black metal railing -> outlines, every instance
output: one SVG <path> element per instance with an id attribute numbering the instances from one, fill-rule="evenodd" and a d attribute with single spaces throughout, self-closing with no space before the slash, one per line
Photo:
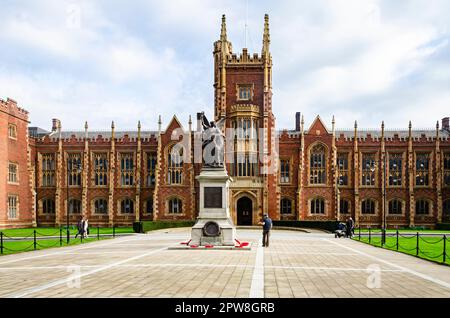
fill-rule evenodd
<path id="1" fill-rule="evenodd" d="M 447 250 L 449 238 L 448 234 L 436 233 L 421 233 L 417 232 L 413 233 L 401 232 L 397 230 L 394 232 L 377 229 L 367 228 L 365 231 L 359 228 L 358 233 L 353 239 L 375 246 L 397 251 L 435 261 L 444 264 L 450 265 L 449 252 Z"/>
<path id="2" fill-rule="evenodd" d="M 13 236 L 5 234 L 5 231 L 0 231 L 0 255 L 19 252 L 29 251 L 60 246 L 60 247 L 64 246 L 74 245 L 78 243 L 82 244 L 84 239 L 85 243 L 87 239 L 78 233 L 76 235 L 71 237 L 70 232 L 70 228 L 65 227 L 61 227 L 52 233 L 42 233 L 35 229 L 30 234 Z M 109 237 L 115 238 L 117 236 L 116 231 L 116 226 L 112 226 L 112 234 L 108 233 L 102 234 L 100 232 L 100 227 L 96 227 L 96 232 L 94 236 L 88 237 L 88 241 L 99 240 L 102 238 Z M 21 242 L 16 248 L 10 246 L 12 242 L 16 243 Z M 43 243 L 45 242 L 52 242 L 49 244 Z"/>

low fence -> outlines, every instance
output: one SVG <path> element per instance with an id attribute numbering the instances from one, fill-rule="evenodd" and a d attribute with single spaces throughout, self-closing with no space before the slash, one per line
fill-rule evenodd
<path id="1" fill-rule="evenodd" d="M 447 249 L 450 243 L 450 238 L 447 234 L 427 233 L 404 233 L 397 231 L 393 232 L 389 232 L 382 229 L 373 229 L 369 228 L 363 231 L 359 227 L 354 238 L 359 241 L 367 243 L 371 245 L 398 251 L 424 258 L 445 264 L 450 264 L 449 252 Z"/>
<path id="2" fill-rule="evenodd" d="M 116 234 L 116 227 L 112 227 L 112 234 L 100 234 L 100 227 L 90 228 L 87 238 L 77 234 L 71 236 L 71 230 L 66 228 L 61 228 L 52 233 L 48 234 L 42 233 L 37 230 L 33 230 L 33 232 L 28 235 L 23 236 L 11 236 L 7 235 L 2 231 L 0 231 L 0 255 L 2 255 L 6 252 L 13 252 L 11 253 L 29 251 L 60 246 L 67 246 L 88 241 L 99 240 L 104 237 L 115 237 L 120 234 Z M 18 243 L 19 247 L 14 248 L 8 247 L 8 243 L 12 243 L 10 242 Z M 77 231 L 73 231 L 72 233 L 77 233 Z M 20 246 L 20 245 L 24 245 L 24 247 Z"/>

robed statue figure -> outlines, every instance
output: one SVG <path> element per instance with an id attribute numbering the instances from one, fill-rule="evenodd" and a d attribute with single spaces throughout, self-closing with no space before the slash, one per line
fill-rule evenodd
<path id="1" fill-rule="evenodd" d="M 225 137 L 222 131 L 221 127 L 224 121 L 225 120 L 220 120 L 217 124 L 213 121 L 209 122 L 203 112 L 197 114 L 197 119 L 201 122 L 203 130 L 202 131 L 202 139 L 203 161 L 204 167 L 223 168 L 224 166 L 224 157 Z"/>

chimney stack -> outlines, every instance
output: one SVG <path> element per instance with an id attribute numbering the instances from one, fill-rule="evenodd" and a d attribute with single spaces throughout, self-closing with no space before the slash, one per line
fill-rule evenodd
<path id="1" fill-rule="evenodd" d="M 52 132 L 53 132 L 57 131 L 60 126 L 61 123 L 59 119 L 54 118 L 53 120 L 52 118 Z"/>
<path id="2" fill-rule="evenodd" d="M 296 131 L 300 131 L 301 129 L 301 114 L 300 112 L 296 112 L 295 123 L 295 129 Z"/>
<path id="3" fill-rule="evenodd" d="M 446 117 L 442 119 L 442 129 L 445 130 L 450 131 L 450 117 Z"/>

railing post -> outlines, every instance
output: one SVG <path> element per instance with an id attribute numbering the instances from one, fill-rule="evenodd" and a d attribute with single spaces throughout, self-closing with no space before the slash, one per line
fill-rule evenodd
<path id="1" fill-rule="evenodd" d="M 359 242 L 361 239 L 361 226 L 359 226 Z"/>
<path id="2" fill-rule="evenodd" d="M 38 249 L 37 248 L 36 234 L 36 230 L 33 231 L 34 239 L 34 250 Z"/>
<path id="3" fill-rule="evenodd" d="M 396 234 L 396 249 L 398 252 L 399 248 L 399 232 L 397 229 Z"/>
<path id="4" fill-rule="evenodd" d="M 83 237 L 85 232 L 84 231 L 82 235 L 80 235 L 80 243 L 84 242 L 83 241 Z"/>
<path id="5" fill-rule="evenodd" d="M 62 227 L 60 227 L 60 246 L 64 245 L 63 244 L 62 233 Z"/>
<path id="6" fill-rule="evenodd" d="M 419 254 L 419 232 L 417 232 L 416 237 L 416 256 L 420 255 Z"/>
<path id="7" fill-rule="evenodd" d="M 97 226 L 97 239 L 99 240 L 100 239 L 99 226 Z"/>
<path id="8" fill-rule="evenodd" d="M 371 244 L 371 227 L 369 227 L 369 244 Z"/>
<path id="9" fill-rule="evenodd" d="M 445 234 L 444 233 L 443 240 L 443 263 L 446 263 L 446 241 L 447 239 Z"/>
<path id="10" fill-rule="evenodd" d="M 113 238 L 115 238 L 115 225 L 113 225 Z"/>
<path id="11" fill-rule="evenodd" d="M 0 254 L 3 254 L 3 232 L 0 232 Z"/>
<path id="12" fill-rule="evenodd" d="M 67 228 L 67 245 L 69 245 L 70 241 L 70 231 L 68 227 Z"/>

